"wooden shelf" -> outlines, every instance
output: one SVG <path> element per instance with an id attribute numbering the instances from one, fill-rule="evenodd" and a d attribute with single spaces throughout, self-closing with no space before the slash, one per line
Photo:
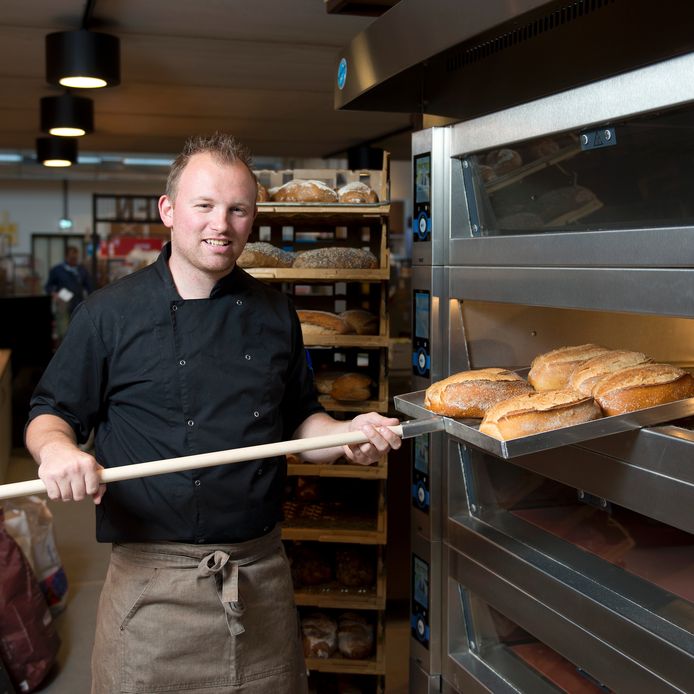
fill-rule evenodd
<path id="1" fill-rule="evenodd" d="M 256 224 L 262 224 L 266 217 L 281 218 L 315 218 L 320 217 L 321 221 L 344 221 L 355 219 L 381 218 L 390 214 L 390 203 L 363 204 L 357 205 L 336 203 L 332 204 L 314 203 L 287 203 L 267 202 L 258 204 L 258 214 L 256 218 Z"/>
<path id="2" fill-rule="evenodd" d="M 328 526 L 325 521 L 306 519 L 296 519 L 283 522 L 281 533 L 282 540 L 360 544 L 377 545 L 386 543 L 386 531 L 375 529 L 376 522 L 366 523 L 356 523 L 336 526 L 332 525 Z"/>
<path id="3" fill-rule="evenodd" d="M 582 218 L 603 207 L 603 203 L 596 198 L 582 206 L 567 212 L 546 223 L 546 227 L 562 226 L 579 220 Z"/>
<path id="4" fill-rule="evenodd" d="M 368 349 L 387 348 L 391 345 L 389 336 L 382 336 L 354 335 L 350 334 L 342 335 L 337 335 L 310 336 L 304 339 L 304 345 L 309 348 L 326 346 L 331 347 L 359 347 Z"/>
<path id="5" fill-rule="evenodd" d="M 373 411 L 380 412 L 386 412 L 388 408 L 388 400 L 382 400 L 356 401 L 353 402 L 343 401 L 337 401 L 327 395 L 320 395 L 318 399 L 321 404 L 329 411 L 351 412 L 369 412 Z"/>
<path id="6" fill-rule="evenodd" d="M 298 606 L 313 606 L 324 609 L 358 610 L 362 609 L 371 610 L 385 610 L 386 598 L 385 594 L 379 595 L 374 587 L 364 589 L 346 588 L 337 584 L 327 584 L 322 586 L 297 588 L 294 592 L 295 601 Z"/>
<path id="7" fill-rule="evenodd" d="M 252 276 L 262 280 L 299 282 L 303 281 L 336 282 L 340 281 L 381 282 L 390 278 L 390 270 L 389 265 L 384 268 L 365 270 L 321 268 L 317 269 L 301 268 L 243 268 Z"/>
<path id="8" fill-rule="evenodd" d="M 306 658 L 306 665 L 309 671 L 313 671 L 333 673 L 385 675 L 385 661 L 375 659 L 361 660 L 353 660 L 338 656 L 333 657 L 324 659 L 318 658 Z"/>

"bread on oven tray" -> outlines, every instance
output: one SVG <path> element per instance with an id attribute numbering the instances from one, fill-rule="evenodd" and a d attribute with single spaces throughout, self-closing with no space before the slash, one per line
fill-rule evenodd
<path id="1" fill-rule="evenodd" d="M 571 375 L 574 370 L 588 360 L 610 351 L 607 347 L 593 344 L 585 344 L 581 345 L 561 347 L 535 357 L 531 364 L 530 370 L 528 374 L 528 382 L 538 391 L 563 389 L 567 387 Z"/>
<path id="2" fill-rule="evenodd" d="M 623 350 L 612 350 L 592 358 L 575 368 L 569 379 L 569 386 L 586 396 L 591 395 L 594 388 L 598 381 L 610 374 L 634 366 L 652 362 L 652 359 L 645 354 L 640 352 Z"/>

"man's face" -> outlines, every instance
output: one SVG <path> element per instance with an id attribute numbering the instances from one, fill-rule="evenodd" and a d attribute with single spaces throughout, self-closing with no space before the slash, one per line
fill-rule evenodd
<path id="1" fill-rule="evenodd" d="M 243 163 L 221 164 L 209 153 L 200 153 L 192 156 L 179 178 L 175 201 L 165 195 L 158 201 L 163 224 L 171 229 L 172 257 L 176 256 L 177 263 L 186 264 L 188 272 L 204 274 L 208 277 L 216 280 L 229 273 L 243 249 L 251 231 L 256 212 L 256 184 L 248 168 Z"/>

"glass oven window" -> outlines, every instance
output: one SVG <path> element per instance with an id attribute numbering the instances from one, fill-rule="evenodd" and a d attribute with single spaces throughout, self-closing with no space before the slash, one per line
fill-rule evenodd
<path id="1" fill-rule="evenodd" d="M 621 569 L 625 578 L 617 581 L 615 589 L 627 596 L 638 593 L 638 602 L 651 611 L 672 622 L 691 628 L 691 615 L 694 610 L 694 535 L 626 509 L 490 456 L 474 451 L 470 457 L 476 500 L 484 511 L 481 519 L 506 533 L 528 537 L 540 551 L 578 565 L 582 553 L 587 553 Z M 557 465 L 561 465 L 561 457 L 558 451 Z"/>
<path id="2" fill-rule="evenodd" d="M 474 635 L 477 656 L 501 676 L 524 691 L 538 691 L 540 683 L 532 678 L 539 678 L 546 686 L 541 691 L 555 691 L 570 694 L 605 694 L 611 691 L 582 669 L 533 636 L 507 617 L 470 592 L 463 589 L 463 603 L 469 606 L 467 616 Z"/>
<path id="3" fill-rule="evenodd" d="M 597 127 L 528 140 L 505 147 L 477 152 L 463 158 L 463 177 L 474 236 L 500 236 L 517 234 L 690 226 L 694 224 L 694 198 L 691 194 L 694 184 L 694 106 L 690 106 L 655 113 Z"/>

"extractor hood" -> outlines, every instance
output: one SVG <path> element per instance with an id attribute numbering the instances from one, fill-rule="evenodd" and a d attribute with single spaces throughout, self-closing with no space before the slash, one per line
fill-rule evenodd
<path id="1" fill-rule="evenodd" d="M 425 114 L 462 120 L 518 104 L 694 50 L 694 2 L 679 0 L 524 0 L 402 0 L 355 37 L 339 55 L 335 67 L 335 108 Z"/>

